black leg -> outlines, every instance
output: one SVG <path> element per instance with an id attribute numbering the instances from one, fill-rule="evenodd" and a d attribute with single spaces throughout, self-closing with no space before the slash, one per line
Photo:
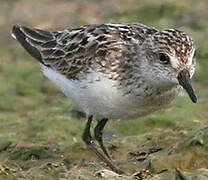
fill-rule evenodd
<path id="1" fill-rule="evenodd" d="M 111 159 L 108 158 L 103 152 L 99 151 L 99 150 L 96 146 L 96 144 L 95 144 L 90 132 L 90 128 L 93 117 L 94 116 L 89 116 L 83 133 L 82 138 L 83 140 L 89 148 L 91 148 L 94 153 L 103 161 L 114 171 L 120 174 L 121 174 L 125 173 L 121 170 L 115 165 L 114 164 Z"/>
<path id="2" fill-rule="evenodd" d="M 94 134 L 95 138 L 99 144 L 101 148 L 105 154 L 110 160 L 111 158 L 108 151 L 104 145 L 103 142 L 103 136 L 102 138 L 103 134 L 103 130 L 108 120 L 109 119 L 105 118 L 103 119 L 100 121 L 99 121 L 97 125 L 94 129 Z"/>
<path id="3" fill-rule="evenodd" d="M 83 131 L 82 137 L 83 141 L 88 145 L 92 143 L 93 140 L 91 136 L 90 129 L 91 124 L 93 117 L 94 116 L 89 116 L 87 122 L 85 126 L 84 133 Z"/>

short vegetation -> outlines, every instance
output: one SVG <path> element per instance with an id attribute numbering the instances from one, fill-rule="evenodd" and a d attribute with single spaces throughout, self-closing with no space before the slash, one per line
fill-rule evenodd
<path id="1" fill-rule="evenodd" d="M 185 31 L 195 39 L 197 50 L 197 70 L 193 80 L 199 99 L 198 104 L 193 104 L 185 93 L 178 97 L 169 108 L 142 118 L 131 121 L 110 121 L 105 130 L 105 136 L 106 144 L 115 159 L 123 160 L 119 165 L 130 175 L 138 171 L 137 178 L 155 180 L 162 179 L 167 180 L 182 176 L 193 180 L 208 179 L 208 173 L 208 95 L 207 91 L 208 87 L 208 54 L 207 50 L 208 44 L 207 38 L 208 30 L 208 22 L 207 0 L 164 1 L 144 0 L 101 1 L 97 0 L 89 1 L 41 0 L 33 1 L 25 0 L 7 1 L 3 0 L 0 4 L 0 50 L 1 54 L 0 63 L 0 179 L 42 179 L 46 180 L 57 179 L 99 179 L 95 172 L 105 167 L 91 151 L 87 149 L 81 138 L 85 122 L 85 117 L 69 99 L 62 95 L 51 82 L 44 78 L 40 71 L 39 64 L 22 49 L 9 35 L 13 24 L 20 23 L 26 25 L 45 29 L 54 30 L 86 24 L 109 22 L 141 22 L 160 29 L 167 28 L 179 28 Z M 119 179 L 114 177 L 108 177 L 105 179 Z"/>

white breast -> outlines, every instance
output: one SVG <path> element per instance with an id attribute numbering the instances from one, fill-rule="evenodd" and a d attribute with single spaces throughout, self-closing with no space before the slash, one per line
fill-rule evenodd
<path id="1" fill-rule="evenodd" d="M 108 79 L 101 74 L 103 73 L 94 73 L 96 72 L 86 74 L 86 78 L 82 81 L 76 80 L 70 80 L 65 77 L 55 70 L 42 65 L 41 64 L 43 73 L 47 77 L 53 82 L 61 89 L 64 94 L 74 101 L 74 103 L 78 105 L 87 115 L 94 115 L 95 117 L 102 118 L 120 119 L 135 116 L 141 116 L 148 113 L 158 109 L 160 107 L 156 107 L 153 105 L 148 105 L 144 99 L 129 95 L 124 95 L 122 91 L 118 86 L 116 81 Z"/>

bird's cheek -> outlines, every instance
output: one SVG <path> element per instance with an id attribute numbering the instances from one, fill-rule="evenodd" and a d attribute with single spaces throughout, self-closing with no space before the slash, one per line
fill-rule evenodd
<path id="1" fill-rule="evenodd" d="M 189 72 L 190 76 L 190 80 L 191 79 L 195 72 L 195 66 L 191 66 L 187 68 L 186 68 Z"/>

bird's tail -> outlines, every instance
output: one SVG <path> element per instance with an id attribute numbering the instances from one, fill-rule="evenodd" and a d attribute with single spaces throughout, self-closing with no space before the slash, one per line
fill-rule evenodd
<path id="1" fill-rule="evenodd" d="M 21 45 L 26 49 L 28 53 L 42 63 L 45 64 L 42 57 L 41 50 L 44 49 L 50 49 L 56 46 L 56 41 L 54 38 L 53 34 L 50 32 L 37 29 L 34 29 L 26 27 L 19 25 L 14 25 L 12 31 L 12 37 L 13 37 L 18 40 Z"/>

